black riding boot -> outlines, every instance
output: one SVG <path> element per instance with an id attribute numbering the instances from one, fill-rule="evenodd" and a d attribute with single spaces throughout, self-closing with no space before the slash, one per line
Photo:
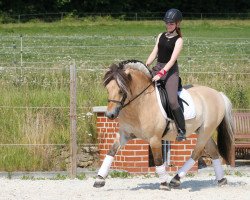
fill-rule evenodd
<path id="1" fill-rule="evenodd" d="M 174 110 L 172 110 L 172 111 L 174 118 L 175 123 L 178 131 L 178 134 L 176 140 L 178 141 L 182 141 L 186 139 L 186 135 L 185 122 L 183 113 L 181 107 L 178 108 Z"/>

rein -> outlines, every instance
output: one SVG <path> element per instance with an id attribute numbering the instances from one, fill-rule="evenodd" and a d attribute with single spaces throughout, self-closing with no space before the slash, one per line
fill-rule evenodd
<path id="1" fill-rule="evenodd" d="M 122 106 L 122 108 L 126 107 L 128 105 L 142 94 L 154 83 L 152 81 L 147 87 L 138 94 L 133 98 L 132 99 L 127 102 L 129 103 L 126 103 L 126 104 Z"/>
<path id="2" fill-rule="evenodd" d="M 129 103 L 124 104 L 127 97 L 126 93 L 125 95 L 124 93 L 122 100 L 120 101 L 116 100 L 108 99 L 108 102 L 112 102 L 121 104 L 121 108 L 120 109 L 124 108 L 125 107 L 135 100 L 136 99 L 146 91 L 154 82 L 151 82 L 149 85 L 138 94 L 133 98 L 132 99 L 127 102 Z"/>

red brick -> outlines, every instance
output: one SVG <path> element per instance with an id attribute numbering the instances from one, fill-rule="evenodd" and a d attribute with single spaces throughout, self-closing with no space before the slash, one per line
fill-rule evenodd
<path id="1" fill-rule="evenodd" d="M 185 163 L 186 162 L 178 161 L 172 161 L 172 164 L 173 162 L 175 166 L 182 167 Z"/>
<path id="2" fill-rule="evenodd" d="M 108 123 L 108 127 L 113 127 L 113 123 Z"/>
<path id="3" fill-rule="evenodd" d="M 181 150 L 179 151 L 171 151 L 171 155 L 191 155 L 192 152 L 190 151 L 185 150 L 187 151 L 185 151 Z"/>
<path id="4" fill-rule="evenodd" d="M 172 172 L 177 172 L 178 170 L 178 168 L 176 167 L 169 167 L 168 166 L 167 171 Z"/>
<path id="5" fill-rule="evenodd" d="M 193 134 L 188 137 L 189 138 L 197 138 L 199 136 L 197 134 Z"/>
<path id="6" fill-rule="evenodd" d="M 141 146 L 137 145 L 126 145 L 125 148 L 125 150 L 140 150 L 143 148 Z"/>
<path id="7" fill-rule="evenodd" d="M 100 144 L 99 142 L 98 148 L 100 149 L 104 149 L 104 144 Z"/>
<path id="8" fill-rule="evenodd" d="M 122 150 L 121 153 L 123 156 L 134 156 L 134 152 L 132 151 L 130 151 Z"/>
<path id="9" fill-rule="evenodd" d="M 104 138 L 105 134 L 103 133 L 99 133 L 98 136 L 100 138 Z"/>
<path id="10" fill-rule="evenodd" d="M 149 167 L 149 172 L 155 172 L 155 167 Z"/>
<path id="11" fill-rule="evenodd" d="M 142 156 L 142 161 L 147 161 L 148 163 L 148 158 L 149 160 L 148 156 L 144 156 L 143 158 Z"/>
<path id="12" fill-rule="evenodd" d="M 171 156 L 171 160 L 174 161 L 185 161 L 185 157 L 183 156 Z"/>
<path id="13" fill-rule="evenodd" d="M 123 166 L 126 167 L 134 167 L 135 165 L 133 164 L 135 164 L 132 160 L 132 162 L 125 161 L 127 162 L 123 162 Z"/>
<path id="14" fill-rule="evenodd" d="M 114 160 L 117 161 L 121 161 L 121 156 L 117 155 L 116 155 Z"/>
<path id="15" fill-rule="evenodd" d="M 148 163 L 146 162 L 135 162 L 135 167 L 148 167 Z"/>
<path id="16" fill-rule="evenodd" d="M 107 117 L 107 122 L 111 122 L 112 123 L 116 122 L 114 118 L 114 120 L 112 120 L 108 118 Z"/>
<path id="17" fill-rule="evenodd" d="M 97 123 L 96 126 L 99 127 L 105 127 L 104 124 L 105 123 Z"/>
<path id="18" fill-rule="evenodd" d="M 100 160 L 103 161 L 106 155 L 102 154 L 100 154 Z"/>
<path id="19" fill-rule="evenodd" d="M 100 155 L 106 155 L 108 151 L 108 150 L 101 149 L 103 150 L 99 150 Z"/>
<path id="20" fill-rule="evenodd" d="M 126 145 L 134 145 L 135 144 L 135 140 L 129 140 Z"/>
<path id="21" fill-rule="evenodd" d="M 149 145 L 143 145 L 142 148 L 144 150 L 148 150 L 149 149 Z"/>
<path id="22" fill-rule="evenodd" d="M 115 131 L 113 132 L 118 133 L 119 132 L 119 128 L 115 128 Z"/>
<path id="23" fill-rule="evenodd" d="M 196 146 L 197 140 L 192 140 L 192 144 L 195 144 Z"/>
<path id="24" fill-rule="evenodd" d="M 130 156 L 126 156 L 125 159 L 125 161 L 136 161 L 134 162 L 138 161 L 136 162 L 141 161 L 141 157 Z"/>
<path id="25" fill-rule="evenodd" d="M 106 132 L 106 128 L 101 128 L 101 132 L 104 133 Z"/>
<path id="26" fill-rule="evenodd" d="M 104 115 L 105 117 L 104 112 L 99 112 L 98 114 L 97 112 L 97 117 L 104 117 Z"/>
<path id="27" fill-rule="evenodd" d="M 143 140 L 135 139 L 134 142 L 135 140 L 135 144 L 144 144 L 148 145 L 148 142 L 147 142 Z"/>
<path id="28" fill-rule="evenodd" d="M 195 147 L 195 145 L 186 145 L 185 148 L 187 149 L 191 149 L 192 151 Z"/>
<path id="29" fill-rule="evenodd" d="M 110 133 L 114 133 L 115 131 L 114 130 L 116 129 L 112 128 L 107 128 L 107 132 Z"/>
<path id="30" fill-rule="evenodd" d="M 114 143 L 114 139 L 107 139 L 107 143 L 112 144 Z"/>
<path id="31" fill-rule="evenodd" d="M 104 144 L 106 143 L 106 139 L 102 138 L 99 140 L 99 143 Z"/>
<path id="32" fill-rule="evenodd" d="M 183 145 L 178 145 L 180 144 L 176 145 L 171 145 L 170 149 L 171 147 L 171 150 L 180 150 L 185 149 L 185 146 Z"/>
<path id="33" fill-rule="evenodd" d="M 191 144 L 192 143 L 192 139 L 188 139 L 184 141 L 177 144 L 182 145 Z"/>
<path id="34" fill-rule="evenodd" d="M 134 151 L 135 155 L 141 156 L 145 155 L 143 156 L 146 156 L 148 155 L 148 151 L 144 150 L 137 150 L 139 151 Z"/>
<path id="35" fill-rule="evenodd" d="M 119 127 L 119 123 L 113 123 L 113 127 Z"/>
<path id="36" fill-rule="evenodd" d="M 107 118 L 105 117 L 101 117 L 103 118 L 99 118 L 101 122 L 106 122 L 107 120 Z"/>
<path id="37" fill-rule="evenodd" d="M 132 173 L 141 173 L 142 172 L 140 167 L 135 167 L 131 168 L 124 168 L 124 170 L 126 170 Z"/>
<path id="38" fill-rule="evenodd" d="M 123 162 L 114 162 L 113 165 L 117 167 L 121 167 L 120 168 L 123 166 Z"/>
<path id="39" fill-rule="evenodd" d="M 142 167 L 141 170 L 142 173 L 146 173 L 150 172 L 150 169 L 147 167 L 149 166 L 145 167 Z"/>

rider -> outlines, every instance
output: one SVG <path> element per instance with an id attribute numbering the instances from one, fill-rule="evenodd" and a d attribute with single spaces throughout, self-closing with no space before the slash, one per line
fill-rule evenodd
<path id="1" fill-rule="evenodd" d="M 180 27 L 180 23 L 182 20 L 182 13 L 177 9 L 172 8 L 165 13 L 164 19 L 163 19 L 166 25 L 167 31 L 159 34 L 155 45 L 153 49 L 146 62 L 147 66 L 151 65 L 157 57 L 157 62 L 156 66 L 152 68 L 153 77 L 152 81 L 156 81 L 160 79 L 165 81 L 165 88 L 168 94 L 169 104 L 173 114 L 175 123 L 177 127 L 178 133 L 177 137 L 177 141 L 181 141 L 186 139 L 186 135 L 185 122 L 183 114 L 183 111 L 180 106 L 178 102 L 177 97 L 179 78 L 179 71 L 178 66 L 177 59 L 182 49 L 183 41 L 181 32 Z"/>

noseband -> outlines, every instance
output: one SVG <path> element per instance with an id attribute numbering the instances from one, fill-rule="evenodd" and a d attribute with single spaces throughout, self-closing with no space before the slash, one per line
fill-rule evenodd
<path id="1" fill-rule="evenodd" d="M 123 94 L 123 96 L 121 100 L 121 101 L 116 100 L 108 99 L 108 102 L 113 102 L 121 105 L 120 110 L 128 105 L 142 94 L 155 82 L 151 82 L 149 85 L 138 94 L 133 98 L 132 99 L 127 102 L 129 103 L 124 104 L 127 97 L 127 94 Z"/>
<path id="2" fill-rule="evenodd" d="M 125 101 L 127 97 L 127 96 L 128 95 L 124 94 L 121 100 L 121 101 L 110 99 L 108 99 L 108 102 L 111 102 L 116 103 L 121 105 L 121 109 L 120 107 L 121 110 L 124 106 Z"/>

